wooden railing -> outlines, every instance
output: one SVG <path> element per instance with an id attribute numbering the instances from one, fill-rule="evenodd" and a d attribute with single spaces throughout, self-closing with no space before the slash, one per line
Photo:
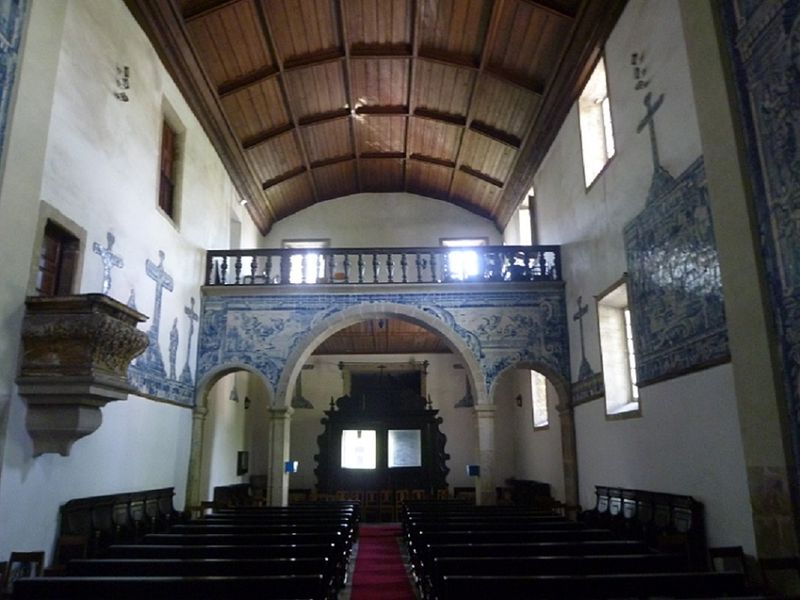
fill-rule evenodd
<path id="1" fill-rule="evenodd" d="M 482 246 L 465 248 L 436 247 L 432 248 L 355 248 L 211 250 L 207 252 L 206 286 L 256 286 L 327 284 L 434 284 L 480 282 L 561 281 L 560 246 Z"/>

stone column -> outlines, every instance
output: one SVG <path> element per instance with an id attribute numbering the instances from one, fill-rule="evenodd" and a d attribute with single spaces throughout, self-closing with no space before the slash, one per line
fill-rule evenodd
<path id="1" fill-rule="evenodd" d="M 797 527 L 791 491 L 793 485 L 787 465 L 793 460 L 787 426 L 786 401 L 783 397 L 780 362 L 774 354 L 779 345 L 772 335 L 770 302 L 763 275 L 763 263 L 756 227 L 746 168 L 741 159 L 745 155 L 739 135 L 739 123 L 731 108 L 733 92 L 727 89 L 726 57 L 721 52 L 714 3 L 681 0 L 680 5 L 706 170 L 711 210 L 725 296 L 725 309 L 746 472 L 749 484 L 756 555 L 760 558 L 795 555 L 798 550 Z"/>
<path id="2" fill-rule="evenodd" d="M 205 423 L 208 412 L 208 408 L 204 406 L 202 407 L 197 407 L 193 410 L 192 421 L 192 432 L 188 475 L 187 482 L 186 504 L 187 508 L 199 506 L 202 499 L 200 487 L 201 483 L 202 462 L 204 430 Z"/>
<path id="3" fill-rule="evenodd" d="M 269 473 L 267 485 L 267 498 L 270 506 L 286 506 L 288 502 L 289 475 L 285 471 L 284 465 L 289 458 L 291 414 L 295 411 L 290 407 L 269 408 L 270 422 L 270 433 L 268 461 L 269 465 Z"/>
<path id="4" fill-rule="evenodd" d="M 558 412 L 560 423 L 563 464 L 564 481 L 565 503 L 568 506 L 578 506 L 579 500 L 579 495 L 577 461 L 577 449 L 575 428 L 574 411 L 573 407 L 570 406 L 566 407 L 559 407 Z"/>
<path id="5" fill-rule="evenodd" d="M 496 504 L 496 494 L 494 478 L 495 444 L 495 414 L 496 406 L 492 404 L 479 405 L 474 407 L 477 422 L 478 438 L 478 460 L 480 468 L 480 475 L 476 480 L 476 505 L 491 505 Z"/>

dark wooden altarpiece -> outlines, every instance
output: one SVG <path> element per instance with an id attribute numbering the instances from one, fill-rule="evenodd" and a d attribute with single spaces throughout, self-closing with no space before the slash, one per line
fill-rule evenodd
<path id="1" fill-rule="evenodd" d="M 449 469 L 446 464 L 450 456 L 445 451 L 446 437 L 439 429 L 442 420 L 422 396 L 409 392 L 399 396 L 373 394 L 363 395 L 358 399 L 345 395 L 334 402 L 322 420 L 325 430 L 318 438 L 319 454 L 315 455 L 317 483 L 320 492 L 331 493 L 341 490 L 420 489 L 430 492 L 446 487 L 446 479 Z M 341 442 L 343 430 L 376 430 L 376 469 L 347 469 L 341 467 Z M 419 430 L 421 441 L 421 466 L 388 468 L 388 434 L 389 430 Z"/>

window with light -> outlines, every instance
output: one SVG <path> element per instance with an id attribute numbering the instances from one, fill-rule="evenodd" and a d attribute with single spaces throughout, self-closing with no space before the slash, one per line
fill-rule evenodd
<path id="1" fill-rule="evenodd" d="M 341 466 L 345 469 L 376 469 L 376 430 L 342 430 L 341 453 Z"/>
<path id="2" fill-rule="evenodd" d="M 293 284 L 308 283 L 316 283 L 325 277 L 325 259 L 321 254 L 313 252 L 302 252 L 304 253 L 292 254 L 290 258 L 289 282 Z M 283 248 L 308 250 L 309 249 L 326 248 L 330 245 L 328 240 L 292 240 L 283 242 Z"/>
<path id="3" fill-rule="evenodd" d="M 597 302 L 601 351 L 606 399 L 606 415 L 624 415 L 633 416 L 638 415 L 640 410 L 639 391 L 637 384 L 635 347 L 628 298 L 627 282 L 622 281 L 600 296 Z"/>
<path id="4" fill-rule="evenodd" d="M 578 100 L 579 117 L 585 181 L 587 188 L 595 180 L 608 162 L 615 155 L 615 146 L 611 113 L 610 102 L 608 95 L 606 70 L 604 61 L 601 57 Z"/>
<path id="5" fill-rule="evenodd" d="M 461 281 L 476 277 L 482 273 L 480 257 L 478 252 L 474 250 L 462 249 L 449 251 L 447 255 L 448 259 L 448 271 L 450 280 Z M 487 238 L 461 238 L 459 239 L 441 239 L 442 246 L 453 248 L 466 248 L 487 245 Z"/>
<path id="6" fill-rule="evenodd" d="M 547 390 L 546 379 L 542 374 L 535 371 L 531 371 L 531 394 L 533 414 L 533 421 L 534 429 L 544 428 L 548 427 L 549 423 L 547 400 Z"/>

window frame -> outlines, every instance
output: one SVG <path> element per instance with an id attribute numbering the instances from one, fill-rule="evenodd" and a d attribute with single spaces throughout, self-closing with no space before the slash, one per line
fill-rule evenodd
<path id="1" fill-rule="evenodd" d="M 607 65 L 604 52 L 598 59 L 576 101 L 576 106 L 578 114 L 578 124 L 582 164 L 585 188 L 587 192 L 602 175 L 611 163 L 616 155 L 616 139 L 614 135 L 614 120 L 609 91 Z M 591 110 L 595 115 L 594 119 L 600 126 L 602 137 L 595 136 L 595 143 L 602 143 L 603 163 L 590 180 L 587 169 L 587 146 L 589 142 L 587 138 L 588 128 L 585 124 L 587 120 L 585 106 L 598 106 L 597 110 Z M 587 99 L 587 89 L 591 83 L 597 71 L 602 66 L 603 71 L 604 95 L 600 101 L 594 95 Z M 609 155 L 609 144 L 612 148 Z M 606 122 L 607 116 L 608 126 Z"/>
<path id="2" fill-rule="evenodd" d="M 596 302 L 598 334 L 601 352 L 601 364 L 604 387 L 604 412 L 607 420 L 634 418 L 642 417 L 642 404 L 641 389 L 633 376 L 637 357 L 636 338 L 631 329 L 632 344 L 628 343 L 625 312 L 631 310 L 629 281 L 626 274 L 594 298 Z M 631 348 L 633 352 L 633 369 L 631 365 Z"/>
<path id="3" fill-rule="evenodd" d="M 307 251 L 318 249 L 325 249 L 330 247 L 330 239 L 318 238 L 298 238 L 294 239 L 285 239 L 280 242 L 283 249 L 289 249 L 301 251 L 290 255 L 289 260 L 289 283 L 296 285 L 325 282 L 326 278 L 325 270 L 326 266 L 325 258 L 319 253 Z M 317 266 L 316 277 L 314 281 L 307 281 L 308 266 L 305 262 L 305 257 L 313 254 L 317 259 Z M 292 281 L 293 264 L 292 264 L 294 257 L 300 257 L 306 271 L 301 273 L 302 276 L 300 281 Z"/>
<path id="4" fill-rule="evenodd" d="M 482 277 L 483 269 L 482 260 L 482 256 L 475 251 L 470 249 L 489 245 L 489 238 L 484 236 L 477 236 L 471 237 L 468 236 L 464 237 L 456 237 L 440 238 L 440 246 L 448 249 L 446 254 L 447 262 L 448 280 L 465 282 Z M 458 272 L 459 277 L 454 277 L 451 258 L 452 253 L 458 255 L 464 253 L 471 253 L 475 254 L 477 263 L 475 272 L 467 272 L 463 269 Z"/>
<path id="5" fill-rule="evenodd" d="M 41 229 L 41 237 L 38 241 L 37 247 L 35 275 L 33 281 L 33 287 L 36 295 L 43 297 L 56 297 L 74 294 L 78 282 L 80 257 L 83 244 L 80 237 L 56 220 L 48 217 L 44 219 Z M 44 271 L 42 263 L 45 257 L 45 246 L 51 239 L 55 245 L 55 249 L 52 290 L 41 287 Z"/>
<path id="6" fill-rule="evenodd" d="M 179 231 L 183 205 L 183 186 L 184 162 L 186 143 L 186 129 L 169 103 L 165 98 L 162 105 L 157 168 L 156 199 L 155 203 L 157 211 L 169 221 Z M 166 177 L 164 171 L 164 153 L 165 131 L 171 132 L 173 136 L 173 153 L 171 162 L 172 172 L 170 176 Z M 172 187 L 171 206 L 165 207 L 162 203 L 164 181 L 165 177 Z"/>
<path id="7" fill-rule="evenodd" d="M 534 432 L 539 431 L 550 429 L 549 398 L 548 400 L 547 386 L 548 382 L 546 376 L 534 369 L 530 369 L 529 379 L 531 387 L 531 397 L 532 419 L 533 428 Z M 537 415 L 536 404 L 537 392 L 535 387 L 539 388 L 543 391 L 544 397 L 543 406 L 544 404 L 544 415 L 546 419 L 544 423 L 537 424 Z M 540 381 L 534 382 L 534 378 Z"/>

